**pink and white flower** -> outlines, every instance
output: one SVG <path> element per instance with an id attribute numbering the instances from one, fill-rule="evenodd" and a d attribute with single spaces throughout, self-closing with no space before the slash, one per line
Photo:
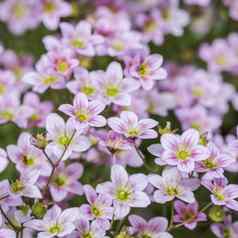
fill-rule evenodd
<path id="1" fill-rule="evenodd" d="M 137 115 L 133 112 L 129 111 L 124 111 L 120 113 L 120 118 L 116 117 L 112 117 L 108 119 L 108 124 L 111 129 L 120 134 L 122 134 L 127 138 L 136 139 L 134 138 L 147 139 L 157 138 L 157 134 L 156 130 L 151 129 L 158 125 L 158 122 L 152 119 L 144 119 L 138 120 L 138 119 Z"/>
<path id="2" fill-rule="evenodd" d="M 89 101 L 86 95 L 81 93 L 78 93 L 75 97 L 73 103 L 73 105 L 68 104 L 64 104 L 59 107 L 59 110 L 63 112 L 69 116 L 73 119 L 73 122 L 78 130 L 81 130 L 90 127 L 101 127 L 105 126 L 106 122 L 105 118 L 103 116 L 99 115 L 98 114 L 102 112 L 104 110 L 105 106 L 104 104 L 97 100 Z"/>

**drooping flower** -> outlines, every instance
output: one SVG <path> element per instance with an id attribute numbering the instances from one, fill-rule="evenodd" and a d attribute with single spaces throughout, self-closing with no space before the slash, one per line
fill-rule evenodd
<path id="1" fill-rule="evenodd" d="M 120 118 L 116 117 L 112 117 L 108 119 L 108 123 L 109 127 L 113 129 L 116 133 L 123 134 L 126 138 L 130 138 L 135 139 L 135 138 L 146 139 L 156 138 L 158 133 L 154 130 L 150 128 L 152 128 L 158 125 L 158 122 L 152 119 L 144 119 L 138 120 L 138 119 L 137 115 L 133 112 L 129 111 L 124 111 L 120 113 Z"/>
<path id="2" fill-rule="evenodd" d="M 103 127 L 106 123 L 106 121 L 104 117 L 100 115 L 97 114 L 101 113 L 104 109 L 105 105 L 98 101 L 97 100 L 89 101 L 86 95 L 81 93 L 78 93 L 75 97 L 73 103 L 73 105 L 68 104 L 64 104 L 59 107 L 59 110 L 63 112 L 69 116 L 73 118 L 73 122 L 78 130 L 81 130 L 90 127 Z"/>
<path id="3" fill-rule="evenodd" d="M 176 212 L 175 216 L 174 217 L 174 222 L 176 223 L 180 223 L 184 224 L 185 227 L 191 230 L 195 229 L 197 225 L 198 222 L 204 221 L 208 220 L 206 218 L 206 214 L 202 212 L 199 212 L 198 208 L 199 210 L 198 204 L 197 202 L 189 204 L 186 204 L 180 201 L 175 201 L 174 207 Z"/>
<path id="4" fill-rule="evenodd" d="M 183 177 L 181 173 L 175 168 L 165 168 L 162 173 L 162 176 L 161 176 L 154 174 L 149 176 L 149 181 L 153 186 L 157 188 L 153 195 L 155 202 L 160 203 L 165 203 L 172 200 L 176 198 L 178 198 L 186 202 L 191 203 L 195 202 L 195 198 L 193 193 L 192 191 L 196 190 L 199 186 L 199 180 L 197 179 Z"/>
<path id="5" fill-rule="evenodd" d="M 150 200 L 146 193 L 143 191 L 147 185 L 147 177 L 143 174 L 135 174 L 128 176 L 127 172 L 122 166 L 118 165 L 113 165 L 111 171 L 111 182 L 107 182 L 97 185 L 97 192 L 110 195 L 113 200 L 114 211 L 114 215 L 116 219 L 121 219 L 125 217 L 129 212 L 131 207 L 146 207 L 150 204 Z"/>

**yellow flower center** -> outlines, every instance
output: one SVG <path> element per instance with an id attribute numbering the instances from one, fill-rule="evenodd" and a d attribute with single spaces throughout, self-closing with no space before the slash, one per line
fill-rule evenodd
<path id="1" fill-rule="evenodd" d="M 209 169 L 213 169 L 217 167 L 217 163 L 215 162 L 213 158 L 209 158 L 207 159 L 202 161 L 203 165 L 207 168 Z"/>
<path id="2" fill-rule="evenodd" d="M 94 94 L 96 90 L 95 88 L 89 85 L 85 86 L 84 86 L 81 91 L 85 94 L 85 95 L 90 96 Z"/>
<path id="3" fill-rule="evenodd" d="M 85 48 L 85 44 L 84 41 L 78 38 L 79 39 L 75 39 L 71 41 L 72 46 L 76 48 L 83 49 L 81 48 Z"/>
<path id="4" fill-rule="evenodd" d="M 127 133 L 129 136 L 130 137 L 134 138 L 135 137 L 139 136 L 140 134 L 140 130 L 137 128 L 132 128 L 128 130 Z"/>
<path id="5" fill-rule="evenodd" d="M 119 92 L 119 90 L 118 86 L 114 85 L 111 85 L 107 87 L 106 90 L 106 95 L 109 97 L 114 97 L 118 96 Z"/>
<path id="6" fill-rule="evenodd" d="M 54 183 L 59 187 L 62 187 L 67 184 L 67 177 L 64 175 L 59 175 L 54 179 Z"/>
<path id="7" fill-rule="evenodd" d="M 8 121 L 12 120 L 14 116 L 12 112 L 8 111 L 4 111 L 0 112 L 0 117 L 2 117 L 4 119 Z"/>
<path id="8" fill-rule="evenodd" d="M 48 76 L 43 79 L 43 83 L 46 85 L 50 85 L 56 82 L 57 81 L 57 77 L 53 76 Z"/>
<path id="9" fill-rule="evenodd" d="M 34 165 L 35 159 L 34 157 L 30 155 L 25 155 L 27 156 L 23 156 L 22 160 L 23 162 L 26 166 L 30 166 Z"/>
<path id="10" fill-rule="evenodd" d="M 150 70 L 149 66 L 148 65 L 144 63 L 143 65 L 142 63 L 139 69 L 139 74 L 143 77 L 149 74 Z"/>
<path id="11" fill-rule="evenodd" d="M 0 93 L 2 96 L 5 92 L 6 90 L 6 88 L 4 84 L 0 84 Z"/>
<path id="12" fill-rule="evenodd" d="M 67 146 L 70 142 L 70 138 L 68 136 L 64 135 L 63 135 L 58 138 L 58 142 L 60 145 Z"/>
<path id="13" fill-rule="evenodd" d="M 131 194 L 131 192 L 126 188 L 119 188 L 116 193 L 116 198 L 120 201 L 126 201 L 130 198 Z"/>
<path id="14" fill-rule="evenodd" d="M 25 6 L 20 3 L 16 3 L 13 7 L 13 12 L 16 18 L 20 18 L 24 17 L 26 13 L 26 9 Z"/>
<path id="15" fill-rule="evenodd" d="M 156 21 L 151 19 L 152 20 L 150 20 L 145 23 L 144 30 L 146 32 L 154 32 L 157 28 L 157 22 Z"/>
<path id="16" fill-rule="evenodd" d="M 94 205 L 91 207 L 91 211 L 95 217 L 97 217 L 101 216 L 101 212 L 99 208 L 98 208 Z"/>
<path id="17" fill-rule="evenodd" d="M 180 150 L 176 153 L 176 157 L 180 160 L 188 160 L 191 155 L 191 153 L 189 151 L 185 150 Z"/>
<path id="18" fill-rule="evenodd" d="M 89 116 L 88 113 L 81 111 L 77 111 L 75 114 L 76 118 L 81 122 L 84 122 L 89 120 Z"/>
<path id="19" fill-rule="evenodd" d="M 63 60 L 58 60 L 57 65 L 56 63 L 56 68 L 58 72 L 63 73 L 69 69 L 69 65 L 67 61 L 62 59 Z"/>
<path id="20" fill-rule="evenodd" d="M 166 189 L 166 193 L 170 196 L 174 196 L 178 195 L 178 192 L 177 188 L 172 186 L 168 186 Z"/>
<path id="21" fill-rule="evenodd" d="M 48 231 L 49 231 L 50 234 L 58 234 L 62 231 L 62 227 L 58 224 L 54 224 L 56 225 L 51 226 Z"/>
<path id="22" fill-rule="evenodd" d="M 48 1 L 44 4 L 43 11 L 47 13 L 51 13 L 55 11 L 56 7 L 53 2 L 49 1 Z"/>

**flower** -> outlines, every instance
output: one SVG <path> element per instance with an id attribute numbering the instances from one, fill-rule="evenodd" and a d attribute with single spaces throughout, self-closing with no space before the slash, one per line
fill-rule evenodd
<path id="1" fill-rule="evenodd" d="M 59 107 L 59 110 L 63 112 L 69 116 L 73 118 L 73 122 L 78 130 L 81 130 L 90 127 L 103 127 L 106 123 L 106 121 L 104 117 L 100 115 L 97 114 L 101 113 L 104 109 L 105 105 L 101 103 L 102 102 L 96 100 L 88 101 L 88 99 L 86 95 L 81 93 L 78 93 L 75 97 L 73 103 L 73 105 L 68 104 L 64 104 Z"/>
<path id="2" fill-rule="evenodd" d="M 90 223 L 88 220 L 81 218 L 76 223 L 76 232 L 74 232 L 75 236 L 73 236 L 73 238 L 75 237 L 82 238 L 89 237 L 89 238 L 93 237 L 98 238 L 107 238 L 105 230 L 101 227 L 100 227 L 95 223 L 94 222 Z"/>
<path id="3" fill-rule="evenodd" d="M 101 71 L 96 71 L 88 72 L 86 69 L 82 68 L 76 68 L 74 71 L 74 77 L 76 80 L 71 81 L 67 83 L 67 87 L 71 93 L 76 94 L 80 92 L 83 93 L 90 99 L 96 98 L 98 93 L 98 82 L 97 84 L 98 78 L 103 77 Z"/>
<path id="4" fill-rule="evenodd" d="M 49 185 L 50 192 L 52 197 L 54 201 L 59 202 L 67 198 L 67 195 L 71 194 L 82 195 L 83 193 L 83 188 L 81 184 L 78 180 L 82 175 L 83 173 L 83 167 L 81 164 L 77 163 L 73 163 L 67 166 L 64 166 L 62 162 L 57 168 L 53 176 L 52 177 L 51 183 Z"/>
<path id="5" fill-rule="evenodd" d="M 114 103 L 114 104 L 122 106 L 127 106 L 131 104 L 131 98 L 130 93 L 134 91 L 139 88 L 139 83 L 134 80 L 130 78 L 123 78 L 123 73 L 122 68 L 120 64 L 116 62 L 112 62 L 108 67 L 106 73 L 100 77 L 98 81 L 99 91 L 99 99 L 100 99 L 106 104 Z"/>
<path id="6" fill-rule="evenodd" d="M 165 168 L 162 173 L 162 176 L 154 174 L 150 175 L 149 175 L 148 179 L 151 184 L 158 189 L 152 194 L 155 201 L 155 202 L 160 203 L 165 203 L 174 199 L 174 198 L 178 198 L 186 202 L 191 203 L 195 202 L 195 198 L 193 193 L 192 191 L 196 190 L 199 186 L 199 180 L 194 178 L 187 178 L 182 176 L 181 172 L 179 172 L 176 168 L 172 167 L 173 168 Z"/>
<path id="7" fill-rule="evenodd" d="M 97 35 L 93 34 L 92 33 L 92 27 L 90 23 L 86 21 L 80 21 L 75 27 L 72 25 L 68 23 L 61 23 L 60 26 L 63 37 L 62 41 L 68 46 L 77 52 L 78 54 L 87 56 L 91 56 L 91 57 L 95 55 L 95 51 L 94 46 L 96 44 L 102 43 L 103 42 L 103 38 Z"/>
<path id="8" fill-rule="evenodd" d="M 87 200 L 89 204 L 84 204 L 80 206 L 80 210 L 82 214 L 83 217 L 89 220 L 94 220 L 95 224 L 100 227 L 104 227 L 105 229 L 106 230 L 110 228 L 110 225 L 109 220 L 111 220 L 113 216 L 112 197 L 106 194 L 99 194 L 95 191 L 91 185 L 84 185 L 84 190 Z"/>
<path id="9" fill-rule="evenodd" d="M 219 149 L 214 143 L 210 142 L 211 143 L 208 143 L 207 147 L 209 155 L 206 160 L 201 161 L 196 163 L 195 170 L 199 172 L 207 172 L 213 170 L 221 170 L 222 173 L 224 168 L 234 163 L 235 162 L 235 158 L 231 156 L 228 152 L 223 152 L 219 150 Z"/>
<path id="10" fill-rule="evenodd" d="M 79 218 L 78 209 L 79 208 L 69 208 L 62 211 L 62 210 L 58 205 L 54 205 L 51 209 L 49 209 L 45 215 L 42 220 L 36 219 L 26 222 L 25 225 L 26 227 L 39 231 L 38 236 L 39 237 L 49 238 L 57 236 L 59 237 L 63 237 L 72 233 L 75 228 L 74 222 Z"/>
<path id="11" fill-rule="evenodd" d="M 108 119 L 108 123 L 109 127 L 119 134 L 123 134 L 126 138 L 129 138 L 136 139 L 134 138 L 147 139 L 157 138 L 157 133 L 154 129 L 150 129 L 158 125 L 158 122 L 152 119 L 143 119 L 138 121 L 137 115 L 133 112 L 128 111 L 124 111 L 120 113 L 120 118 L 116 117 L 112 117 Z"/>
<path id="12" fill-rule="evenodd" d="M 72 12 L 72 8 L 70 4 L 64 1 L 60 0 L 44 0 L 40 2 L 41 18 L 43 23 L 48 29 L 53 30 L 57 29 L 58 26 L 60 21 L 60 18 L 63 17 L 69 16 Z"/>
<path id="13" fill-rule="evenodd" d="M 50 165 L 47 161 L 46 157 L 42 151 L 31 144 L 31 136 L 29 133 L 23 132 L 19 136 L 17 145 L 11 145 L 7 146 L 7 152 L 11 161 L 15 163 L 16 165 L 17 170 L 22 173 L 33 171 L 39 172 L 39 174 L 45 176 L 49 176 L 51 169 Z"/>
<path id="14" fill-rule="evenodd" d="M 154 85 L 154 80 L 158 80 L 165 79 L 167 76 L 167 72 L 161 67 L 163 60 L 162 56 L 158 54 L 146 55 L 148 54 L 143 51 L 138 51 L 137 55 L 130 57 L 126 60 L 126 72 L 128 72 L 128 76 L 132 77 L 139 81 L 143 89 L 148 90 L 152 89 Z"/>
<path id="15" fill-rule="evenodd" d="M 131 234 L 136 236 L 137 237 L 146 237 L 155 238 L 159 237 L 168 238 L 172 238 L 172 234 L 171 236 L 168 232 L 166 232 L 168 226 L 168 222 L 166 218 L 162 217 L 157 217 L 151 218 L 147 223 L 142 217 L 135 215 L 130 215 L 129 217 L 129 221 L 132 226 L 132 227 L 129 228 L 129 230 Z"/>
<path id="16" fill-rule="evenodd" d="M 193 171 L 195 167 L 195 162 L 204 160 L 208 157 L 207 150 L 203 145 L 199 145 L 199 141 L 200 137 L 198 131 L 194 129 L 188 129 L 180 136 L 169 133 L 162 135 L 161 140 L 161 145 L 163 149 L 162 157 L 164 161 L 168 164 L 173 166 L 177 166 L 180 171 L 189 173 Z"/>
<path id="17" fill-rule="evenodd" d="M 38 199 L 42 198 L 42 195 L 40 190 L 36 184 L 37 181 L 39 177 L 39 173 L 33 170 L 26 173 L 22 174 L 21 173 L 20 179 L 16 179 L 15 181 L 11 183 L 11 193 L 15 196 L 21 197 L 22 196 L 32 198 L 38 198 Z"/>
<path id="18" fill-rule="evenodd" d="M 70 157 L 73 152 L 82 152 L 87 150 L 91 145 L 90 141 L 89 140 L 86 136 L 81 135 L 80 131 L 76 131 L 75 126 L 75 125 L 72 118 L 70 119 L 65 123 L 63 119 L 57 114 L 55 113 L 51 113 L 47 118 L 46 122 L 47 138 L 50 142 L 49 143 L 46 147 L 46 150 L 50 153 L 54 153 L 59 159 L 62 155 L 63 156 L 62 160 L 65 160 Z"/>
<path id="19" fill-rule="evenodd" d="M 196 203 L 186 204 L 180 201 L 175 201 L 174 207 L 176 212 L 175 216 L 174 217 L 174 222 L 184 224 L 185 227 L 191 230 L 195 229 L 197 225 L 198 222 L 207 220 L 206 215 L 205 213 L 201 212 L 199 212 L 198 208 L 198 203 Z"/>
<path id="20" fill-rule="evenodd" d="M 227 178 L 223 175 L 219 173 L 215 172 L 210 172 L 208 173 L 202 177 L 202 185 L 208 189 L 212 194 L 210 197 L 213 204 L 221 206 L 225 206 L 233 210 L 238 211 L 238 201 L 236 200 L 238 197 L 238 185 L 234 184 L 228 184 L 228 182 Z"/>
<path id="21" fill-rule="evenodd" d="M 106 194 L 110 195 L 113 200 L 114 214 L 116 219 L 121 219 L 126 216 L 129 212 L 131 207 L 146 207 L 150 204 L 150 200 L 146 193 L 143 191 L 147 185 L 147 177 L 143 174 L 135 174 L 128 176 L 127 172 L 122 166 L 118 165 L 113 165 L 111 171 L 111 182 L 107 182 L 97 185 L 96 190 L 99 193 Z"/>

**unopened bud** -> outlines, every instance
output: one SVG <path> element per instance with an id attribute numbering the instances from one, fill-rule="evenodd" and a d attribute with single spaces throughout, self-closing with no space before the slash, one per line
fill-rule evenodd
<path id="1" fill-rule="evenodd" d="M 212 221 L 217 222 L 222 222 L 224 220 L 225 214 L 224 210 L 223 209 L 221 206 L 213 206 L 209 211 L 209 217 Z"/>
<path id="2" fill-rule="evenodd" d="M 42 203 L 38 201 L 38 202 L 35 203 L 32 207 L 32 213 L 36 218 L 40 219 L 45 215 L 46 211 L 46 206 Z"/>

